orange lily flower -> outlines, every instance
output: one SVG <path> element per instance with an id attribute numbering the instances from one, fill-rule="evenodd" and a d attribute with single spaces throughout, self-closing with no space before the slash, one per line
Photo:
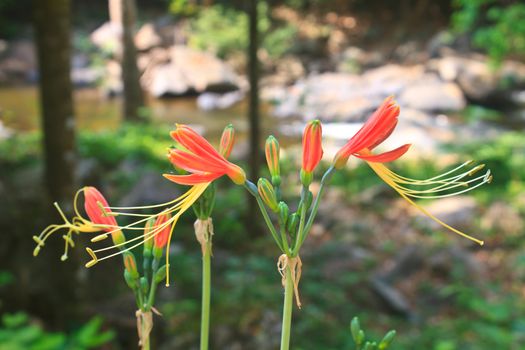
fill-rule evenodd
<path id="1" fill-rule="evenodd" d="M 486 183 L 491 183 L 492 177 L 489 169 L 483 174 L 471 179 L 467 179 L 485 167 L 483 164 L 474 167 L 462 172 L 457 171 L 473 163 L 468 161 L 449 171 L 431 178 L 422 180 L 405 177 L 394 172 L 382 164 L 398 159 L 408 151 L 410 144 L 406 144 L 393 150 L 378 154 L 373 154 L 371 150 L 388 138 L 394 130 L 398 120 L 400 108 L 390 96 L 382 104 L 372 115 L 363 126 L 337 153 L 333 161 L 333 166 L 338 169 L 343 167 L 351 155 L 363 159 L 385 183 L 394 189 L 404 199 L 434 221 L 452 231 L 483 246 L 483 241 L 470 236 L 465 233 L 454 228 L 444 222 L 416 203 L 412 198 L 443 198 L 465 193 Z"/>
<path id="2" fill-rule="evenodd" d="M 246 176 L 243 170 L 238 166 L 226 160 L 226 158 L 216 151 L 209 142 L 189 127 L 185 125 L 177 125 L 176 130 L 171 132 L 172 138 L 184 149 L 171 149 L 168 155 L 168 157 L 175 166 L 192 173 L 188 175 L 178 175 L 164 174 L 164 177 L 176 183 L 186 185 L 194 185 L 204 183 L 209 183 L 225 174 L 236 184 L 241 185 L 245 182 Z"/>
<path id="3" fill-rule="evenodd" d="M 339 169 L 344 166 L 351 155 L 369 161 L 382 163 L 392 161 L 397 159 L 407 152 L 411 145 L 406 144 L 395 149 L 387 152 L 375 155 L 371 153 L 371 150 L 380 144 L 389 137 L 397 125 L 400 108 L 395 102 L 392 97 L 388 97 L 372 115 L 357 133 L 339 150 L 334 159 L 334 166 Z"/>

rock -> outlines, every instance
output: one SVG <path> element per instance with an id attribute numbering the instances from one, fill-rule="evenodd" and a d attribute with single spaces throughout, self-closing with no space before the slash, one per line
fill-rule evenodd
<path id="1" fill-rule="evenodd" d="M 381 53 L 377 52 L 368 52 L 358 47 L 352 46 L 345 49 L 340 56 L 339 61 L 337 64 L 337 71 L 345 73 L 358 73 L 363 69 L 377 67 L 384 63 L 384 58 Z"/>
<path id="2" fill-rule="evenodd" d="M 120 63 L 115 60 L 109 60 L 106 64 L 106 69 L 104 74 L 104 78 L 102 88 L 106 96 L 116 96 L 121 94 L 123 90 L 121 75 L 121 67 Z"/>
<path id="3" fill-rule="evenodd" d="M 240 84 L 239 77 L 222 61 L 216 57 L 210 54 L 194 50 L 184 46 L 173 46 L 170 50 L 170 62 L 166 64 L 152 68 L 151 73 L 151 79 L 147 84 L 146 88 L 150 93 L 156 97 L 171 96 L 178 96 L 190 93 L 215 92 L 230 92 L 238 89 Z"/>
<path id="4" fill-rule="evenodd" d="M 0 122 L 0 140 L 2 140 L 6 139 L 12 135 L 13 133 L 14 132 L 10 129 L 4 126 L 4 125 L 1 119 Z M 2 115 L 2 109 L 0 105 L 0 115 Z"/>
<path id="5" fill-rule="evenodd" d="M 157 32 L 154 25 L 150 23 L 145 23 L 139 30 L 136 34 L 134 39 L 137 50 L 142 51 L 146 51 L 151 49 L 157 46 L 161 45 L 162 41 L 161 37 Z"/>
<path id="6" fill-rule="evenodd" d="M 506 61 L 497 69 L 491 66 L 487 58 L 482 56 L 470 57 L 448 56 L 431 63 L 438 70 L 440 75 L 444 80 L 455 81 L 469 100 L 485 105 L 501 105 L 507 107 L 514 105 L 519 105 L 520 101 L 513 98 L 513 92 L 525 90 L 525 64 L 520 62 L 512 61 Z"/>
<path id="7" fill-rule="evenodd" d="M 403 106 L 407 106 L 415 109 L 427 111 L 458 111 L 464 109 L 466 105 L 466 101 L 460 88 L 454 83 L 448 82 L 442 82 L 436 77 L 430 76 L 411 85 L 404 89 L 399 98 L 399 103 Z"/>
<path id="8" fill-rule="evenodd" d="M 35 82 L 37 79 L 37 65 L 35 48 L 32 42 L 28 40 L 19 40 L 12 42 L 4 48 L 5 50 L 3 54 L 4 58 L 0 62 L 0 82 L 12 83 L 13 82 Z"/>
<path id="9" fill-rule="evenodd" d="M 228 108 L 243 100 L 245 96 L 243 91 L 239 90 L 223 94 L 209 93 L 204 93 L 200 95 L 197 99 L 197 105 L 201 110 L 210 111 L 208 110 L 224 109 Z"/>
<path id="10" fill-rule="evenodd" d="M 99 79 L 104 76 L 103 72 L 99 69 L 92 67 L 86 67 L 84 68 L 72 68 L 71 73 L 71 78 L 73 83 L 75 87 L 84 87 L 95 86 Z"/>
<path id="11" fill-rule="evenodd" d="M 114 54 L 120 50 L 120 39 L 122 32 L 122 27 L 114 22 L 106 22 L 99 27 L 91 33 L 90 38 L 93 44 L 102 50 L 109 53 Z"/>

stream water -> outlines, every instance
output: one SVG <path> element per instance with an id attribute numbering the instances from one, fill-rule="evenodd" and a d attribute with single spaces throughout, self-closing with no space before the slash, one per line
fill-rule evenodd
<path id="1" fill-rule="evenodd" d="M 247 131 L 247 117 L 248 106 L 246 101 L 237 104 L 230 108 L 222 110 L 203 111 L 198 108 L 195 97 L 180 97 L 182 98 L 163 99 L 148 98 L 147 103 L 152 122 L 166 124 L 183 123 L 202 126 L 206 126 L 206 134 L 213 138 L 218 137 L 226 124 L 233 123 L 241 136 Z M 34 86 L 0 88 L 0 121 L 5 127 L 20 132 L 37 130 L 40 126 L 38 91 Z M 81 89 L 74 92 L 75 115 L 78 128 L 86 130 L 104 130 L 117 128 L 121 121 L 120 112 L 122 99 L 116 98 L 109 99 L 104 97 L 95 89 Z M 278 132 L 278 125 L 282 120 L 272 117 L 269 112 L 269 106 L 263 104 L 261 110 L 261 116 L 263 135 L 267 132 Z"/>

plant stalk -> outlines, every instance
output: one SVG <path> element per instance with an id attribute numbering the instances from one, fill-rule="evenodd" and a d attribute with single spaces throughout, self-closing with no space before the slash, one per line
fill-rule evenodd
<path id="1" fill-rule="evenodd" d="M 209 346 L 209 336 L 210 314 L 211 285 L 211 242 L 209 241 L 205 244 L 205 248 L 203 256 L 202 271 L 202 285 L 201 320 L 201 327 L 200 346 L 200 350 L 207 350 Z"/>
<path id="2" fill-rule="evenodd" d="M 282 329 L 281 336 L 281 343 L 280 350 L 288 350 L 290 345 L 290 337 L 291 327 L 292 313 L 294 292 L 294 288 L 290 266 L 286 267 L 285 295 L 283 309 Z"/>

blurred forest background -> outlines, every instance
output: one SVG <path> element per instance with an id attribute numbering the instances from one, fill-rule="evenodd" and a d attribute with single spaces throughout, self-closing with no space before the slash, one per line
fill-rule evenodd
<path id="1" fill-rule="evenodd" d="M 271 132 L 284 144 L 284 183 L 297 183 L 301 136 L 304 121 L 316 117 L 324 122 L 325 156 L 327 162 L 386 96 L 394 95 L 401 106 L 400 123 L 389 144 L 413 143 L 408 159 L 394 163 L 395 169 L 407 177 L 424 178 L 471 158 L 488 165 L 495 181 L 465 196 L 424 202 L 425 207 L 448 223 L 486 241 L 480 248 L 423 218 L 363 166 L 351 160 L 348 170 L 334 178 L 304 250 L 301 288 L 303 309 L 294 313 L 293 349 L 353 349 L 348 323 L 357 315 L 371 335 L 379 335 L 391 327 L 399 331 L 392 350 L 464 350 L 525 349 L 525 171 L 525 4 L 518 0 L 345 0 L 202 1 L 192 0 L 0 0 L 0 324 L 0 349 L 134 349 L 137 343 L 134 299 L 125 286 L 120 263 L 110 260 L 88 270 L 83 267 L 87 258 L 81 242 L 67 262 L 61 262 L 62 238 L 51 239 L 38 257 L 33 259 L 33 235 L 59 219 L 51 204 L 54 199 L 67 207 L 75 188 L 86 185 L 98 186 L 116 206 L 151 204 L 173 199 L 182 189 L 159 176 L 171 168 L 164 154 L 171 143 L 168 132 L 175 122 L 191 124 L 216 143 L 224 126 L 232 121 L 239 135 L 232 158 L 250 169 L 251 180 L 264 171 L 258 147 Z M 213 349 L 275 349 L 279 341 L 282 288 L 275 265 L 278 253 L 265 230 L 244 225 L 252 216 L 244 191 L 221 179 L 215 213 L 211 344 Z M 194 218 L 190 212 L 177 228 L 172 250 L 174 285 L 160 290 L 157 306 L 164 316 L 156 318 L 152 345 L 158 349 L 196 349 L 198 344 L 201 252 L 191 229 Z M 298 188 L 289 185 L 283 195 L 295 197 Z"/>

